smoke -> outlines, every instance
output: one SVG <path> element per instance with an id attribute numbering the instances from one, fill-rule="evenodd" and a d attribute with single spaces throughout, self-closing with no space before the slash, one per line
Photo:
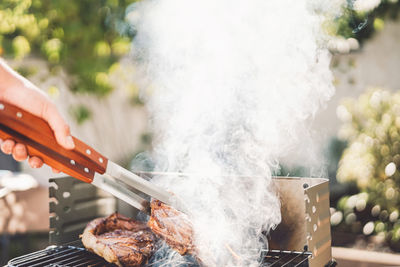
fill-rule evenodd
<path id="1" fill-rule="evenodd" d="M 186 176 L 160 177 L 154 181 L 176 194 L 191 213 L 198 256 L 208 266 L 256 266 L 263 246 L 263 231 L 267 232 L 281 221 L 280 205 L 271 183 L 271 175 L 278 167 L 278 159 L 291 153 L 309 134 L 309 121 L 333 94 L 332 75 L 329 69 L 330 55 L 324 45 L 326 37 L 321 26 L 327 12 L 334 15 L 340 5 L 340 1 L 320 1 L 316 3 L 303 0 L 294 1 L 276 0 L 272 1 L 204 0 L 200 1 L 180 0 L 150 0 L 139 3 L 128 16 L 135 28 L 134 54 L 142 84 L 142 94 L 150 113 L 154 136 L 154 156 L 158 171 L 196 173 Z"/>

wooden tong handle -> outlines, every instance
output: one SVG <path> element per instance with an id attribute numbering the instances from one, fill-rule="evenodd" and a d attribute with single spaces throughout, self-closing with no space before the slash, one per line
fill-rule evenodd
<path id="1" fill-rule="evenodd" d="M 44 163 L 69 175 L 88 183 L 92 182 L 95 172 L 102 174 L 106 171 L 108 159 L 92 148 L 83 142 L 76 138 L 72 137 L 75 144 L 75 148 L 71 150 L 66 149 L 59 145 L 56 140 L 53 131 L 45 120 L 36 116 L 13 105 L 2 101 L 0 104 L 0 139 L 12 139 L 18 143 L 24 144 L 27 148 L 29 156 L 36 156 L 41 158 Z"/>

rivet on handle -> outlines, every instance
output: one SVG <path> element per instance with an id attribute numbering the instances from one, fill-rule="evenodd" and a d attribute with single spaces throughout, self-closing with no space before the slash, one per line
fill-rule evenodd
<path id="1" fill-rule="evenodd" d="M 101 156 L 99 159 L 100 164 L 101 163 L 103 163 L 103 158 Z"/>
<path id="2" fill-rule="evenodd" d="M 86 173 L 89 173 L 89 169 L 85 167 L 84 170 Z"/>
<path id="3" fill-rule="evenodd" d="M 22 118 L 22 113 L 21 112 L 17 112 L 16 115 L 18 118 Z"/>
<path id="4" fill-rule="evenodd" d="M 89 156 L 91 154 L 91 150 L 89 149 L 87 149 L 86 152 Z"/>
<path id="5" fill-rule="evenodd" d="M 5 107 L 3 103 L 2 105 L 0 102 L 0 110 L 4 110 Z"/>
<path id="6" fill-rule="evenodd" d="M 75 161 L 71 159 L 70 162 L 72 165 L 75 165 Z"/>

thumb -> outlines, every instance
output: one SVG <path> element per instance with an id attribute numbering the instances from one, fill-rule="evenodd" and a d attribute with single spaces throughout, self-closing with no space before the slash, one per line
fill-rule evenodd
<path id="1" fill-rule="evenodd" d="M 53 131 L 56 139 L 59 144 L 63 147 L 67 149 L 73 149 L 75 146 L 73 139 L 70 133 L 70 129 L 68 125 L 63 118 L 57 109 L 52 103 L 49 103 L 43 107 L 42 113 L 42 117 L 46 120 Z"/>

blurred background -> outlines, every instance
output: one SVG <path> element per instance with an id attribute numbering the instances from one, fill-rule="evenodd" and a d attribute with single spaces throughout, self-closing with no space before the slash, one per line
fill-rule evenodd
<path id="1" fill-rule="evenodd" d="M 336 93 L 325 109 L 318 114 L 313 125 L 322 156 L 320 162 L 331 182 L 331 218 L 333 246 L 396 254 L 400 251 L 400 59 L 400 3 L 396 0 L 358 0 L 348 2 L 349 7 L 326 28 L 332 37 L 328 44 L 333 56 L 331 66 L 335 79 Z M 147 115 L 134 80 L 135 68 L 129 57 L 129 52 L 135 44 L 135 30 L 127 22 L 135 3 L 131 0 L 102 0 L 96 1 L 64 0 L 1 0 L 0 5 L 0 55 L 16 70 L 48 93 L 70 124 L 73 134 L 129 169 L 136 157 L 142 160 L 147 157 L 145 152 L 151 148 L 151 136 L 147 124 Z M 0 265 L 5 263 L 11 258 L 46 247 L 48 243 L 48 179 L 55 176 L 47 166 L 37 170 L 30 169 L 26 163 L 17 163 L 9 156 L 0 154 Z M 288 164 L 282 163 L 281 175 L 298 176 L 317 175 L 306 167 L 292 161 Z M 150 163 L 140 166 L 141 170 L 152 169 Z M 339 259 L 343 256 L 338 249 L 334 254 Z"/>

